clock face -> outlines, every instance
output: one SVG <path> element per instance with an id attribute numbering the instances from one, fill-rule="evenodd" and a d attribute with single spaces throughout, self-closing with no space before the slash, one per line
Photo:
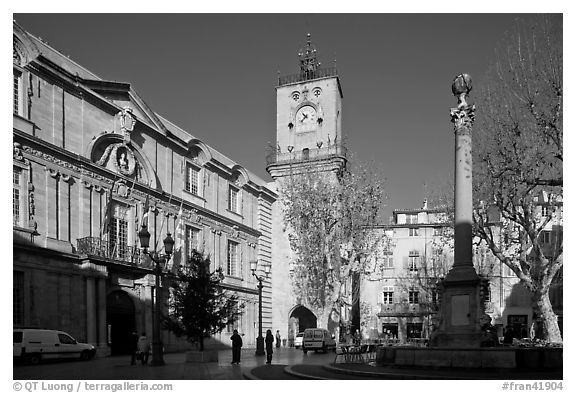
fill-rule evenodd
<path id="1" fill-rule="evenodd" d="M 307 105 L 302 107 L 297 111 L 296 116 L 296 126 L 297 130 L 302 131 L 310 131 L 314 129 L 316 124 L 316 110 L 311 106 Z"/>

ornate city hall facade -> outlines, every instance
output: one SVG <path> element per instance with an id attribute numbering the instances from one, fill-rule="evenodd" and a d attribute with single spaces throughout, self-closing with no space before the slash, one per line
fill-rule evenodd
<path id="1" fill-rule="evenodd" d="M 165 278 L 182 263 L 194 248 L 211 256 L 212 268 L 221 267 L 225 275 L 224 286 L 237 295 L 244 310 L 241 319 L 223 331 L 217 339 L 227 343 L 234 327 L 243 333 L 246 345 L 254 345 L 257 332 L 258 304 L 257 280 L 252 276 L 249 262 L 256 260 L 261 267 L 272 263 L 272 208 L 277 196 L 264 181 L 245 168 L 154 112 L 129 83 L 104 80 L 28 33 L 14 21 L 13 31 L 13 325 L 65 330 L 81 341 L 97 345 L 100 354 L 125 352 L 130 332 L 152 332 L 153 304 L 156 288 L 153 262 L 139 247 L 137 234 L 143 218 L 147 214 L 151 251 L 163 252 L 163 240 L 169 232 L 175 239 L 174 255 L 163 267 Z M 263 283 L 263 323 L 265 328 L 272 328 L 271 278 Z M 167 351 L 181 347 L 182 342 L 164 331 L 162 340 Z M 166 300 L 167 291 L 165 282 L 160 288 Z"/>

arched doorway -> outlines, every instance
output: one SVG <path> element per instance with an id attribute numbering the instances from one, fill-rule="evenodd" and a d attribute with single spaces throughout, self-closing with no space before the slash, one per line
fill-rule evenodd
<path id="1" fill-rule="evenodd" d="M 290 314 L 289 319 L 291 326 L 289 326 L 289 330 L 292 329 L 296 334 L 303 331 L 307 328 L 317 328 L 317 319 L 315 315 L 307 308 L 300 305 L 296 306 Z"/>
<path id="2" fill-rule="evenodd" d="M 111 355 L 130 354 L 130 343 L 131 333 L 135 331 L 136 327 L 135 320 L 135 309 L 133 301 L 127 293 L 120 290 L 118 290 L 110 293 L 107 297 L 107 325 L 111 350 Z"/>

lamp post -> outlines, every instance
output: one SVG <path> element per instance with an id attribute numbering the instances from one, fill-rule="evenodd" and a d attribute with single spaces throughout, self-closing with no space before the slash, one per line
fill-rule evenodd
<path id="1" fill-rule="evenodd" d="M 256 340 L 256 356 L 262 356 L 265 354 L 264 345 L 264 338 L 262 335 L 262 292 L 263 286 L 262 282 L 267 278 L 270 272 L 270 265 L 266 265 L 264 269 L 264 276 L 258 276 L 256 273 L 257 265 L 257 261 L 250 261 L 250 268 L 254 277 L 258 280 L 259 300 L 259 334 Z"/>
<path id="2" fill-rule="evenodd" d="M 148 250 L 150 238 L 150 234 L 147 229 L 147 225 L 142 225 L 141 229 L 138 233 L 140 244 L 144 254 L 148 254 L 155 264 L 155 289 L 156 299 L 152 298 L 154 305 L 153 332 L 152 345 L 152 355 L 151 366 L 160 366 L 165 364 L 163 357 L 163 347 L 161 339 L 160 327 L 161 321 L 161 309 L 162 299 L 160 287 L 160 281 L 162 273 L 162 263 L 168 261 L 173 251 L 174 241 L 169 231 L 163 241 L 165 253 L 163 256 L 155 251 L 151 253 Z"/>

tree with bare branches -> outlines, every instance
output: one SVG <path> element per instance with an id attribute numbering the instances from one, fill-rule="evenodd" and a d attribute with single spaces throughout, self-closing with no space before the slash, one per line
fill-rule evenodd
<path id="1" fill-rule="evenodd" d="M 512 269 L 532 296 L 535 309 L 544 326 L 544 340 L 553 343 L 563 342 L 549 296 L 550 286 L 557 275 L 561 273 L 563 262 L 562 223 L 563 173 L 563 88 L 562 15 L 545 15 L 519 19 L 496 53 L 496 58 L 477 97 L 477 115 L 474 137 L 474 188 L 475 200 L 474 219 L 476 232 L 500 261 Z"/>

